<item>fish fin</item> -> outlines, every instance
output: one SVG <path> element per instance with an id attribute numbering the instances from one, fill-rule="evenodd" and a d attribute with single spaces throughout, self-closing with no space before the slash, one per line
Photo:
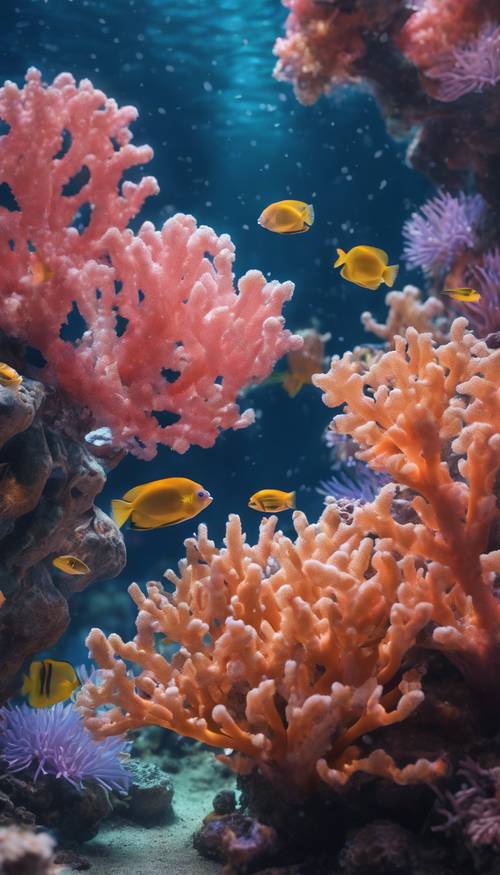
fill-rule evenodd
<path id="1" fill-rule="evenodd" d="M 344 264 L 345 264 L 347 253 L 342 249 L 341 248 L 337 248 L 336 252 L 337 250 L 338 257 L 334 264 L 334 268 L 336 268 Z"/>
<path id="2" fill-rule="evenodd" d="M 26 696 L 24 695 L 29 695 L 31 690 L 31 681 L 29 676 L 24 674 L 23 679 L 23 684 L 21 692 L 21 695 Z"/>
<path id="3" fill-rule="evenodd" d="M 116 499 L 111 502 L 113 518 L 118 528 L 121 528 L 129 518 L 132 512 L 133 508 L 132 504 L 130 502 L 120 499 Z"/>
<path id="4" fill-rule="evenodd" d="M 296 508 L 296 493 L 297 492 L 293 491 L 287 494 L 289 495 L 287 496 L 288 500 L 289 506 L 292 510 Z"/>
<path id="5" fill-rule="evenodd" d="M 309 204 L 304 207 L 303 212 L 303 218 L 305 223 L 310 226 L 314 223 L 315 215 L 313 204 Z"/>
<path id="6" fill-rule="evenodd" d="M 122 500 L 130 503 L 134 502 L 138 498 L 139 498 L 143 491 L 144 487 L 143 485 L 139 485 L 129 490 L 122 496 Z"/>
<path id="7" fill-rule="evenodd" d="M 151 525 L 152 526 L 140 526 L 133 522 L 131 524 L 131 529 L 137 531 L 145 531 L 154 530 L 167 527 L 173 525 L 184 522 L 192 517 L 180 516 L 180 517 L 170 521 L 167 523 Z"/>
<path id="8" fill-rule="evenodd" d="M 399 271 L 399 265 L 388 265 L 384 270 L 382 276 L 382 280 L 387 286 L 391 287 L 393 286 Z"/>
<path id="9" fill-rule="evenodd" d="M 389 259 L 387 253 L 383 250 L 379 248 L 371 246 L 360 246 L 359 249 L 364 251 L 372 255 L 376 255 L 381 261 L 387 267 Z"/>
<path id="10" fill-rule="evenodd" d="M 274 371 L 269 377 L 259 384 L 261 386 L 265 386 L 284 383 L 289 375 L 289 371 Z M 1 470 L 0 475 L 1 477 Z"/>

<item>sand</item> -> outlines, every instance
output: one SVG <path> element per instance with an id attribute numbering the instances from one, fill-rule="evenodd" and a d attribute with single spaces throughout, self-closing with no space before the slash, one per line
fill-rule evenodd
<path id="1" fill-rule="evenodd" d="M 171 776 L 175 787 L 174 806 L 175 816 L 173 820 L 160 827 L 144 828 L 125 821 L 113 821 L 103 825 L 97 837 L 85 845 L 82 851 L 92 864 L 91 875 L 173 875 L 221 875 L 221 865 L 201 858 L 192 846 L 192 833 L 199 828 L 203 818 L 212 808 L 211 803 L 215 793 L 222 789 L 234 789 L 234 779 L 225 777 L 213 762 L 211 755 L 207 753 L 202 762 L 187 764 L 177 775 Z"/>

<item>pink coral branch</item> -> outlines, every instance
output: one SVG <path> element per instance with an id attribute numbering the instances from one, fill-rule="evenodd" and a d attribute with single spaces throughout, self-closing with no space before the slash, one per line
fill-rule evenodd
<path id="1" fill-rule="evenodd" d="M 19 209 L 0 208 L 0 325 L 4 331 L 39 349 L 48 362 L 46 375 L 92 412 L 96 424 L 110 427 L 115 445 L 124 446 L 144 458 L 152 458 L 158 441 L 182 453 L 193 443 L 211 447 L 221 429 L 244 427 L 253 421 L 253 410 L 241 413 L 235 398 L 245 385 L 266 378 L 278 357 L 301 346 L 302 340 L 284 329 L 281 309 L 294 292 L 292 283 L 267 282 L 259 271 L 249 271 L 234 289 L 232 269 L 236 252 L 229 236 L 198 225 L 192 216 L 175 215 L 159 231 L 146 221 L 136 235 L 126 226 L 148 196 L 159 191 L 154 177 L 143 177 L 138 184 L 123 180 L 124 172 L 152 158 L 151 148 L 132 146 L 129 125 L 138 114 L 133 107 L 120 108 L 85 79 L 78 86 L 68 73 L 58 76 L 51 86 L 43 86 L 39 72 L 31 69 L 23 90 L 8 82 L 0 91 L 0 116 L 11 128 L 0 140 L 0 177 L 10 188 Z M 73 341 L 61 338 L 61 330 L 75 307 L 86 325 L 81 337 Z M 34 259 L 52 272 L 45 282 L 36 283 L 33 273 Z M 86 205 L 91 214 L 87 227 L 78 230 L 73 221 Z M 176 421 L 162 428 L 155 414 L 172 413 Z M 65 186 L 80 180 L 78 193 L 66 194 Z"/>

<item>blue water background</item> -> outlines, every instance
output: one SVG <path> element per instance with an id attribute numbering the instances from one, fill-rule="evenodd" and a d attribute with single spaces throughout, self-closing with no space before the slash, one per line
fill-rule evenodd
<path id="1" fill-rule="evenodd" d="M 297 330 L 313 325 L 332 334 L 327 352 L 336 354 L 367 339 L 358 318 L 366 308 L 383 316 L 385 290 L 375 293 L 344 283 L 332 268 L 336 247 L 366 243 L 387 249 L 392 263 L 401 259 L 403 219 L 429 194 L 429 184 L 404 164 L 406 143 L 391 140 L 371 94 L 351 87 L 306 109 L 298 104 L 289 85 L 273 79 L 273 42 L 283 30 L 287 11 L 275 0 L 9 0 L 0 9 L 0 77 L 20 83 L 28 66 L 38 66 L 47 82 L 62 71 L 70 71 L 78 79 L 86 77 L 120 104 L 134 104 L 140 115 L 133 127 L 135 143 L 151 143 L 156 155 L 144 171 L 157 177 L 162 193 L 147 201 L 135 226 L 147 219 L 159 224 L 177 211 L 192 213 L 199 221 L 231 235 L 237 247 L 236 276 L 257 267 L 271 278 L 292 279 L 297 289 L 285 313 L 288 326 Z M 331 417 L 317 390 L 307 387 L 293 400 L 278 385 L 255 389 L 242 399 L 242 407 L 252 405 L 259 412 L 256 426 L 222 435 L 213 449 L 193 448 L 181 457 L 161 447 L 155 460 L 147 464 L 129 456 L 111 475 L 98 504 L 109 511 L 110 500 L 138 483 L 171 475 L 188 476 L 202 483 L 214 495 L 214 503 L 195 521 L 149 533 L 125 532 L 129 566 L 107 593 L 122 592 L 131 580 L 157 579 L 183 555 L 182 543 L 203 519 L 212 537 L 220 544 L 228 513 L 239 512 L 250 542 L 256 537 L 260 516 L 246 507 L 249 495 L 263 486 L 297 490 L 297 506 L 315 520 L 322 509 L 322 497 L 314 491 L 318 481 L 328 476 L 329 461 L 321 435 Z M 265 205 L 288 196 L 314 203 L 316 221 L 310 234 L 282 238 L 258 227 L 256 219 Z M 73 601 L 74 624 L 57 651 L 78 659 L 83 656 L 84 617 L 103 584 L 98 583 Z M 102 609 L 100 623 L 106 630 L 116 625 L 112 611 Z M 397 286 L 422 279 L 402 267 Z M 279 522 L 284 532 L 291 533 L 291 513 L 282 513 Z"/>

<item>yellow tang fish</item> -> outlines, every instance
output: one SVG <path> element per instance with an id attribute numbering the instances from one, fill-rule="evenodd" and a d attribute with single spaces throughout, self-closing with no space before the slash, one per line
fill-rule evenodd
<path id="1" fill-rule="evenodd" d="M 23 378 L 16 370 L 9 365 L 3 362 L 0 362 L 0 385 L 12 389 L 17 389 L 22 384 Z"/>
<path id="2" fill-rule="evenodd" d="M 466 302 L 478 302 L 481 298 L 481 294 L 473 288 L 457 288 L 455 289 L 444 290 L 442 293 L 457 301 Z"/>
<path id="3" fill-rule="evenodd" d="M 183 477 L 173 477 L 159 480 L 138 486 L 130 490 L 120 499 L 112 501 L 112 515 L 119 528 L 130 518 L 133 528 L 146 530 L 159 528 L 183 522 L 194 517 L 212 502 L 212 496 L 200 484 Z"/>
<path id="4" fill-rule="evenodd" d="M 386 252 L 373 246 L 354 246 L 348 253 L 341 249 L 337 249 L 338 257 L 334 264 L 334 268 L 342 266 L 341 275 L 346 280 L 364 288 L 375 290 L 383 283 L 390 287 L 394 284 L 399 269 L 399 265 L 388 265 L 388 256 Z"/>
<path id="5" fill-rule="evenodd" d="M 270 231 L 282 234 L 291 234 L 302 233 L 308 231 L 314 221 L 314 211 L 313 206 L 304 202 L 295 200 L 283 200 L 269 205 L 263 211 L 258 219 L 258 224 Z"/>
<path id="6" fill-rule="evenodd" d="M 266 513 L 274 513 L 289 509 L 294 509 L 296 496 L 295 492 L 285 492 L 281 490 L 273 489 L 263 489 L 253 494 L 248 502 L 248 506 L 255 510 Z"/>
<path id="7" fill-rule="evenodd" d="M 322 370 L 325 350 L 325 342 L 330 339 L 331 334 L 320 335 L 315 329 L 308 329 L 300 332 L 304 342 L 302 347 L 289 353 L 287 357 L 288 370 L 283 379 L 283 386 L 289 397 L 294 398 L 305 384 L 312 384 L 312 376 Z"/>
<path id="8" fill-rule="evenodd" d="M 87 564 L 77 557 L 70 555 L 63 555 L 57 557 L 52 560 L 52 563 L 55 567 L 64 572 L 71 575 L 82 575 L 91 573 L 91 570 Z"/>
<path id="9" fill-rule="evenodd" d="M 68 662 L 49 659 L 45 659 L 31 663 L 28 676 L 24 676 L 22 695 L 28 696 L 28 701 L 31 706 L 37 708 L 48 707 L 69 698 L 80 685 L 80 681 L 72 665 Z"/>
<path id="10" fill-rule="evenodd" d="M 36 255 L 32 254 L 30 262 L 30 267 L 32 279 L 31 280 L 34 285 L 40 285 L 51 280 L 54 274 L 52 270 Z"/>

